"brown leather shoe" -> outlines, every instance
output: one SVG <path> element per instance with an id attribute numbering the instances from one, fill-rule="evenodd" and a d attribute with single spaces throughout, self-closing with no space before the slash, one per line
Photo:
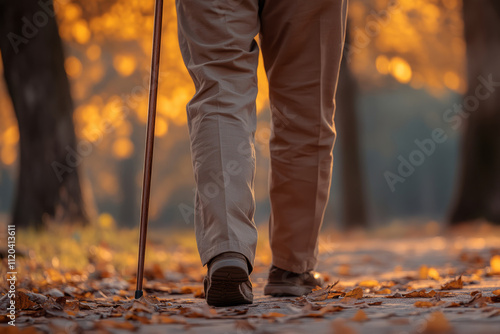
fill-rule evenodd
<path id="1" fill-rule="evenodd" d="M 235 252 L 226 252 L 214 257 L 208 264 L 208 273 L 204 280 L 205 297 L 208 305 L 215 306 L 233 306 L 243 304 L 251 304 L 253 300 L 252 285 L 249 278 L 249 272 L 247 260 L 242 254 Z"/>
<path id="2" fill-rule="evenodd" d="M 264 294 L 276 297 L 283 296 L 301 296 L 309 293 L 318 286 L 322 287 L 323 281 L 320 277 L 316 278 L 314 272 L 310 271 L 302 273 L 295 273 L 281 269 L 273 265 L 270 270 L 267 284 L 264 289 Z"/>

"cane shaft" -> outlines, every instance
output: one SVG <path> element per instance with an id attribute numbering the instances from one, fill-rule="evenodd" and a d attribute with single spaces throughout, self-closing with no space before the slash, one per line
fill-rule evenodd
<path id="1" fill-rule="evenodd" d="M 141 208 L 140 227 L 139 250 L 137 277 L 137 285 L 135 294 L 135 298 L 140 298 L 143 293 L 143 281 L 146 241 L 148 220 L 150 194 L 153 156 L 154 140 L 155 125 L 157 101 L 160 55 L 162 23 L 162 16 L 163 0 L 156 0 L 154 23 L 153 45 L 152 54 L 151 72 L 149 98 L 148 117 L 144 169 Z"/>

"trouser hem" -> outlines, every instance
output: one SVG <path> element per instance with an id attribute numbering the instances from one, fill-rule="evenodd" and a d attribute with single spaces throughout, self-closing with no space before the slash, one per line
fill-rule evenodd
<path id="1" fill-rule="evenodd" d="M 249 247 L 245 244 L 241 242 L 233 241 L 224 241 L 226 242 L 221 242 L 214 246 L 204 251 L 200 251 L 200 255 L 203 266 L 205 266 L 210 260 L 216 256 L 225 252 L 236 252 L 241 254 L 245 256 L 247 260 L 249 267 L 249 273 L 251 273 L 253 269 L 254 264 L 255 252 Z"/>

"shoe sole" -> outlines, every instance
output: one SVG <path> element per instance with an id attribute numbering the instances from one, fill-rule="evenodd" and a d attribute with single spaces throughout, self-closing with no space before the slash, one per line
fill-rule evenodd
<path id="1" fill-rule="evenodd" d="M 264 289 L 264 294 L 269 295 L 275 297 L 281 297 L 290 296 L 299 297 L 308 294 L 316 287 L 302 286 L 286 284 L 268 283 Z"/>
<path id="2" fill-rule="evenodd" d="M 215 263 L 211 269 L 212 273 L 210 279 L 206 279 L 206 300 L 208 305 L 215 306 L 232 306 L 244 304 L 251 304 L 253 301 L 253 295 L 249 292 L 250 296 L 246 295 L 241 286 L 245 282 L 249 280 L 248 272 L 241 261 L 230 259 L 223 259 Z"/>

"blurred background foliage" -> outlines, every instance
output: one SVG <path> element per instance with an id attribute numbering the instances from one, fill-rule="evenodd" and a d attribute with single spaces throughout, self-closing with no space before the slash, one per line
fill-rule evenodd
<path id="1" fill-rule="evenodd" d="M 464 40 L 461 0 L 351 0 L 349 12 L 349 39 L 345 51 L 346 60 L 358 86 L 355 102 L 356 106 L 361 168 L 369 225 L 376 226 L 406 221 L 426 222 L 430 220 L 443 221 L 449 210 L 457 174 L 459 133 L 443 122 L 442 113 L 456 103 L 467 88 L 465 69 L 466 46 Z M 111 217 L 121 226 L 137 226 L 139 221 L 139 213 L 153 20 L 153 0 L 103 0 L 97 1 L 55 0 L 59 32 L 65 47 L 65 70 L 70 80 L 72 96 L 75 104 L 74 119 L 77 141 L 87 140 L 94 144 L 92 152 L 84 157 L 81 167 L 81 179 L 87 203 L 97 213 Z M 192 206 L 194 190 L 185 106 L 194 92 L 194 87 L 183 64 L 178 45 L 174 0 L 165 0 L 154 169 L 151 203 L 151 226 L 159 227 L 174 225 L 191 227 L 193 216 L 183 216 L 180 205 Z M 3 79 L 0 83 L 0 212 L 6 218 L 13 205 L 17 173 L 19 133 L 10 98 Z M 257 162 L 256 193 L 257 206 L 256 223 L 266 222 L 269 214 L 267 189 L 268 157 L 268 141 L 270 134 L 267 80 L 261 62 L 259 66 L 258 127 L 256 135 Z M 407 156 L 415 147 L 414 140 L 429 138 L 433 129 L 444 128 L 450 139 L 437 147 L 436 152 L 392 193 L 383 174 L 387 171 L 397 171 L 399 155 Z M 343 135 L 339 130 L 330 200 L 326 213 L 325 226 L 339 226 L 343 208 L 341 200 L 342 149 L 350 145 L 342 145 Z M 111 131 L 102 134 L 105 123 L 111 124 Z"/>

